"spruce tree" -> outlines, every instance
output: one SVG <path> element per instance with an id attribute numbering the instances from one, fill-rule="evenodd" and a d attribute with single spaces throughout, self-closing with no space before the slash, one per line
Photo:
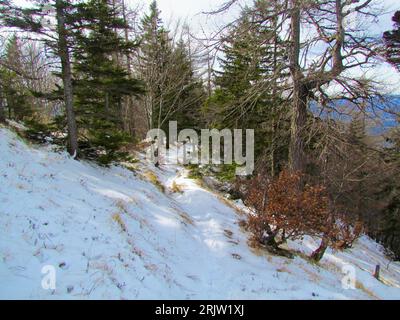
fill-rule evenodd
<path id="1" fill-rule="evenodd" d="M 129 28 L 113 7 L 111 1 L 105 0 L 91 0 L 79 5 L 76 18 L 79 28 L 75 35 L 77 41 L 74 56 L 75 61 L 74 72 L 74 78 L 75 98 L 77 110 L 77 119 L 81 129 L 82 149 L 86 156 L 96 158 L 100 163 L 107 164 L 115 160 L 122 159 L 127 155 L 119 149 L 131 140 L 130 135 L 123 131 L 122 118 L 122 100 L 124 96 L 140 96 L 143 92 L 141 81 L 128 76 L 128 72 L 121 67 L 116 58 L 120 54 L 127 53 L 136 48 L 136 44 L 120 36 L 119 31 Z"/>
<path id="2" fill-rule="evenodd" d="M 389 62 L 396 66 L 400 71 L 400 11 L 397 11 L 393 17 L 392 20 L 393 21 L 395 25 L 395 29 L 391 31 L 386 31 L 384 34 L 384 39 L 386 46 L 387 50 L 385 55 Z"/>
<path id="3" fill-rule="evenodd" d="M 200 112 L 204 99 L 204 92 L 201 79 L 195 72 L 194 62 L 191 56 L 189 43 L 184 41 L 182 38 L 175 43 L 170 36 L 169 31 L 164 28 L 157 5 L 157 1 L 153 1 L 150 6 L 150 12 L 141 20 L 141 28 L 142 34 L 140 46 L 139 63 L 138 69 L 140 77 L 146 83 L 146 93 L 144 101 L 144 107 L 147 112 L 149 128 L 162 128 L 168 135 L 169 121 L 177 121 L 179 130 L 185 128 L 199 128 L 201 116 Z"/>
<path id="4" fill-rule="evenodd" d="M 205 97 L 205 91 L 201 79 L 195 72 L 192 58 L 190 57 L 189 44 L 182 39 L 180 39 L 175 46 L 171 55 L 172 72 L 168 73 L 169 77 L 168 81 L 173 85 L 169 93 L 170 97 L 166 100 L 170 103 L 168 113 L 164 114 L 164 119 L 163 128 L 171 120 L 177 121 L 178 126 L 178 130 L 189 128 L 197 130 L 200 130 L 203 123 L 201 110 Z"/>
<path id="5" fill-rule="evenodd" d="M 215 82 L 216 88 L 213 94 L 206 103 L 206 110 L 211 112 L 215 115 L 210 125 L 220 128 L 226 127 L 231 128 L 254 129 L 255 133 L 256 159 L 261 159 L 265 162 L 269 157 L 270 172 L 273 176 L 283 163 L 287 156 L 287 111 L 279 88 L 279 82 L 283 72 L 282 62 L 284 55 L 280 41 L 275 33 L 272 23 L 262 28 L 256 28 L 254 22 L 262 12 L 260 8 L 267 5 L 265 1 L 256 1 L 252 7 L 245 8 L 242 12 L 239 21 L 230 32 L 222 48 L 223 58 L 219 59 L 221 71 L 215 71 Z"/>
<path id="6" fill-rule="evenodd" d="M 58 58 L 61 66 L 61 76 L 63 84 L 63 88 L 59 87 L 62 92 L 65 106 L 65 118 L 67 125 L 67 149 L 71 155 L 76 156 L 78 152 L 77 133 L 76 121 L 74 112 L 72 82 L 70 53 L 72 49 L 71 33 L 71 29 L 74 23 L 72 16 L 75 7 L 70 0 L 34 0 L 30 8 L 15 6 L 10 0 L 5 0 L 0 3 L 0 19 L 5 26 L 14 27 L 37 36 L 39 40 L 44 42 L 51 49 L 53 54 Z M 55 26 L 43 24 L 49 13 L 49 8 L 54 9 L 55 13 L 56 22 Z"/>
<path id="7" fill-rule="evenodd" d="M 352 147 L 352 153 L 350 157 L 352 163 L 355 169 L 352 175 L 352 181 L 348 185 L 350 186 L 351 192 L 349 192 L 349 197 L 352 197 L 352 201 L 356 204 L 355 214 L 361 219 L 362 215 L 366 215 L 368 208 L 368 193 L 366 189 L 367 187 L 365 180 L 368 174 L 367 161 L 368 154 L 367 150 L 368 148 L 367 144 L 366 125 L 366 115 L 362 112 L 354 115 L 349 125 L 348 142 Z"/>
<path id="8" fill-rule="evenodd" d="M 371 236 L 380 242 L 393 253 L 396 259 L 400 259 L 400 169 L 400 117 L 397 122 L 397 127 L 391 129 L 388 134 L 384 150 L 386 157 L 385 156 L 386 171 L 385 178 L 381 184 L 381 191 L 375 196 L 376 200 L 384 203 L 379 216 L 377 216 L 376 221 L 371 231 Z"/>
<path id="9" fill-rule="evenodd" d="M 378 196 L 386 200 L 384 208 L 380 217 L 379 224 L 374 229 L 375 232 L 374 237 L 393 252 L 396 259 L 400 259 L 400 181 L 400 117 L 397 118 L 397 126 L 391 129 L 387 137 L 384 150 L 386 155 L 385 161 L 387 166 L 392 168 L 392 174 L 389 174 Z M 400 11 L 397 11 L 391 20 L 395 23 L 394 30 L 388 31 L 384 33 L 384 39 L 386 46 L 385 56 L 389 62 L 393 64 L 400 72 Z"/>
<path id="10" fill-rule="evenodd" d="M 149 128 L 156 128 L 160 127 L 163 115 L 168 108 L 165 94 L 168 86 L 167 79 L 167 67 L 171 65 L 172 43 L 167 30 L 163 27 L 163 23 L 160 17 L 160 11 L 157 6 L 157 2 L 153 1 L 150 5 L 150 10 L 149 14 L 145 15 L 141 22 L 141 37 L 139 62 L 140 76 L 146 84 L 146 95 L 145 106 L 148 116 Z"/>
<path id="11" fill-rule="evenodd" d="M 5 52 L 4 66 L 0 67 L 1 90 L 2 92 L 3 108 L 7 110 L 7 114 L 8 118 L 18 121 L 28 120 L 32 118 L 34 113 L 33 107 L 31 101 L 31 94 L 23 77 L 24 70 L 22 47 L 20 40 L 15 34 L 8 41 L 6 45 Z"/>

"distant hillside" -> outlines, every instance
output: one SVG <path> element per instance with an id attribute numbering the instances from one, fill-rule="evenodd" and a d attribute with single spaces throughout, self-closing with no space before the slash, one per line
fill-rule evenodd
<path id="1" fill-rule="evenodd" d="M 366 110 L 370 117 L 369 121 L 371 126 L 370 132 L 375 135 L 381 134 L 385 132 L 389 129 L 394 127 L 398 124 L 398 120 L 395 113 L 400 114 L 400 96 L 396 95 L 392 96 L 386 96 L 384 102 L 377 98 L 373 103 L 373 107 L 371 104 L 366 106 Z M 349 122 L 351 118 L 348 114 L 339 114 L 335 112 L 332 112 L 325 108 L 321 114 L 321 108 L 314 102 L 311 108 L 315 114 L 323 118 L 330 117 L 328 118 L 339 119 L 345 122 Z M 340 108 L 340 106 L 346 106 L 346 113 L 349 111 L 349 102 L 345 100 L 339 100 L 334 102 L 334 106 Z M 373 122 L 372 119 L 373 117 L 375 121 L 379 117 L 380 122 Z M 354 110 L 358 110 L 357 106 L 353 106 Z"/>

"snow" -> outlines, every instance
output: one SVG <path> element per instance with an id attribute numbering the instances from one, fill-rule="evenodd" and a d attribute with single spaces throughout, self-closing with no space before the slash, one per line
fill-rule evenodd
<path id="1" fill-rule="evenodd" d="M 320 264 L 311 264 L 298 254 L 293 260 L 250 249 L 247 244 L 248 235 L 241 230 L 238 224 L 243 204 L 226 201 L 221 196 L 203 188 L 195 181 L 188 178 L 186 170 L 181 165 L 166 165 L 156 168 L 139 154 L 140 160 L 133 171 L 120 167 L 102 168 L 88 162 L 73 160 L 68 154 L 53 152 L 51 146 L 41 147 L 28 145 L 5 127 L 0 130 L 0 298 L 5 299 L 400 299 L 400 263 L 390 261 L 384 256 L 382 247 L 365 236 L 358 240 L 354 248 L 343 252 L 328 251 Z M 343 266 L 354 266 L 356 278 L 356 289 L 342 288 Z M 42 281 L 46 275 L 41 272 L 44 266 L 54 266 L 56 273 L 56 289 L 43 289 Z M 290 248 L 309 254 L 319 243 L 308 237 L 301 242 L 290 242 Z M 148 180 L 148 172 L 153 172 L 165 187 L 165 193 Z M 376 263 L 381 265 L 382 283 L 372 276 Z M 171 187 L 175 183 L 183 192 L 173 192 Z"/>

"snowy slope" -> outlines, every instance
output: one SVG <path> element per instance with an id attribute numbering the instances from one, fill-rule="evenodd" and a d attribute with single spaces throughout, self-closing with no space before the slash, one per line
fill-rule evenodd
<path id="1" fill-rule="evenodd" d="M 242 217 L 232 204 L 185 177 L 185 169 L 174 164 L 158 169 L 142 160 L 134 172 L 120 167 L 100 168 L 90 163 L 74 161 L 67 154 L 53 152 L 50 147 L 28 146 L 9 130 L 0 127 L 0 298 L 7 299 L 21 298 L 28 299 L 214 299 L 400 299 L 400 264 L 388 261 L 383 255 L 381 247 L 366 237 L 359 240 L 354 249 L 338 253 L 328 252 L 319 265 L 310 264 L 299 256 L 292 260 L 252 251 L 247 246 L 247 236 L 237 224 Z M 356 289 L 342 289 L 342 265 L 351 264 L 356 268 Z M 54 266 L 56 271 L 56 290 L 42 289 L 42 268 L 47 265 Z M 317 246 L 311 238 L 299 243 L 289 245 L 308 253 Z M 373 278 L 371 273 L 378 262 L 382 267 L 383 283 Z M 157 187 L 150 172 L 154 173 L 166 188 Z M 170 190 L 177 185 L 182 189 L 182 193 Z"/>

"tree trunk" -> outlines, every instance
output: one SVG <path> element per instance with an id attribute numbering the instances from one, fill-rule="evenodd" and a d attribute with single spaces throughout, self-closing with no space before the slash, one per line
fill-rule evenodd
<path id="1" fill-rule="evenodd" d="M 307 99 L 308 93 L 303 83 L 304 77 L 299 63 L 300 59 L 300 47 L 301 25 L 300 14 L 301 0 L 291 0 L 291 50 L 289 58 L 290 62 L 290 70 L 293 83 L 293 97 L 291 123 L 291 135 L 289 151 L 289 161 L 290 169 L 294 171 L 303 171 L 305 165 L 304 142 L 304 129 L 306 124 L 307 104 Z"/>
<path id="2" fill-rule="evenodd" d="M 133 104 L 132 98 L 131 96 L 127 96 L 124 100 L 123 107 L 123 115 L 122 120 L 123 118 L 123 125 L 124 131 L 129 133 L 130 135 L 134 136 L 135 134 L 134 129 L 132 125 L 132 121 L 131 114 L 133 107 L 132 108 Z M 126 52 L 126 67 L 129 79 L 130 77 L 131 79 L 131 69 L 132 61 L 130 53 Z M 126 10 L 125 0 L 121 0 L 122 10 L 122 16 L 124 23 L 128 25 L 128 22 Z M 129 33 L 128 28 L 124 28 L 124 33 L 125 41 L 129 43 Z"/>
<path id="3" fill-rule="evenodd" d="M 307 93 L 305 89 L 301 85 L 295 85 L 292 105 L 291 126 L 291 137 L 290 142 L 289 157 L 290 169 L 293 171 L 304 171 L 306 162 L 305 159 L 304 147 L 306 120 L 307 122 Z"/>
<path id="4" fill-rule="evenodd" d="M 275 139 L 277 131 L 277 126 L 275 120 L 276 119 L 273 119 L 272 124 L 272 139 L 271 143 L 270 160 L 271 162 L 270 167 L 271 173 L 271 177 L 274 178 L 276 174 L 275 170 L 276 166 L 276 158 L 275 154 L 276 150 L 276 143 Z"/>
<path id="5" fill-rule="evenodd" d="M 323 237 L 320 246 L 312 253 L 311 258 L 313 260 L 316 262 L 320 261 L 322 258 L 328 246 L 328 242 L 325 237 Z"/>
<path id="6" fill-rule="evenodd" d="M 272 93 L 274 100 L 278 95 L 278 72 L 279 74 L 278 65 L 278 14 L 275 9 L 275 15 L 273 18 L 273 27 L 274 33 L 273 42 L 273 72 L 274 76 L 273 81 L 274 81 L 273 86 Z M 272 110 L 273 115 L 272 124 L 272 131 L 271 150 L 270 154 L 271 168 L 271 177 L 274 178 L 276 174 L 276 148 L 277 150 L 276 142 L 278 127 L 277 120 L 275 119 L 277 111 L 277 107 L 274 103 Z M 276 10 L 276 5 L 275 8 Z"/>
<path id="7" fill-rule="evenodd" d="M 212 69 L 210 53 L 209 51 L 207 54 L 207 96 L 208 100 L 211 96 L 212 94 L 212 87 L 211 82 L 212 84 Z"/>
<path id="8" fill-rule="evenodd" d="M 5 123 L 5 111 L 3 101 L 2 89 L 0 85 L 0 123 Z"/>
<path id="9" fill-rule="evenodd" d="M 3 103 L 0 99 L 0 123 L 5 123 L 5 116 Z"/>
<path id="10" fill-rule="evenodd" d="M 109 102 L 109 94 L 107 91 L 105 94 L 105 110 L 108 117 L 109 107 L 110 103 Z"/>
<path id="11" fill-rule="evenodd" d="M 73 97 L 72 78 L 71 65 L 68 45 L 67 36 L 65 12 L 65 6 L 66 2 L 62 0 L 56 0 L 57 34 L 58 32 L 58 54 L 61 61 L 62 77 L 64 89 L 64 96 L 67 119 L 68 133 L 68 151 L 71 155 L 76 156 L 78 152 L 77 133 L 76 119 L 73 107 Z"/>

